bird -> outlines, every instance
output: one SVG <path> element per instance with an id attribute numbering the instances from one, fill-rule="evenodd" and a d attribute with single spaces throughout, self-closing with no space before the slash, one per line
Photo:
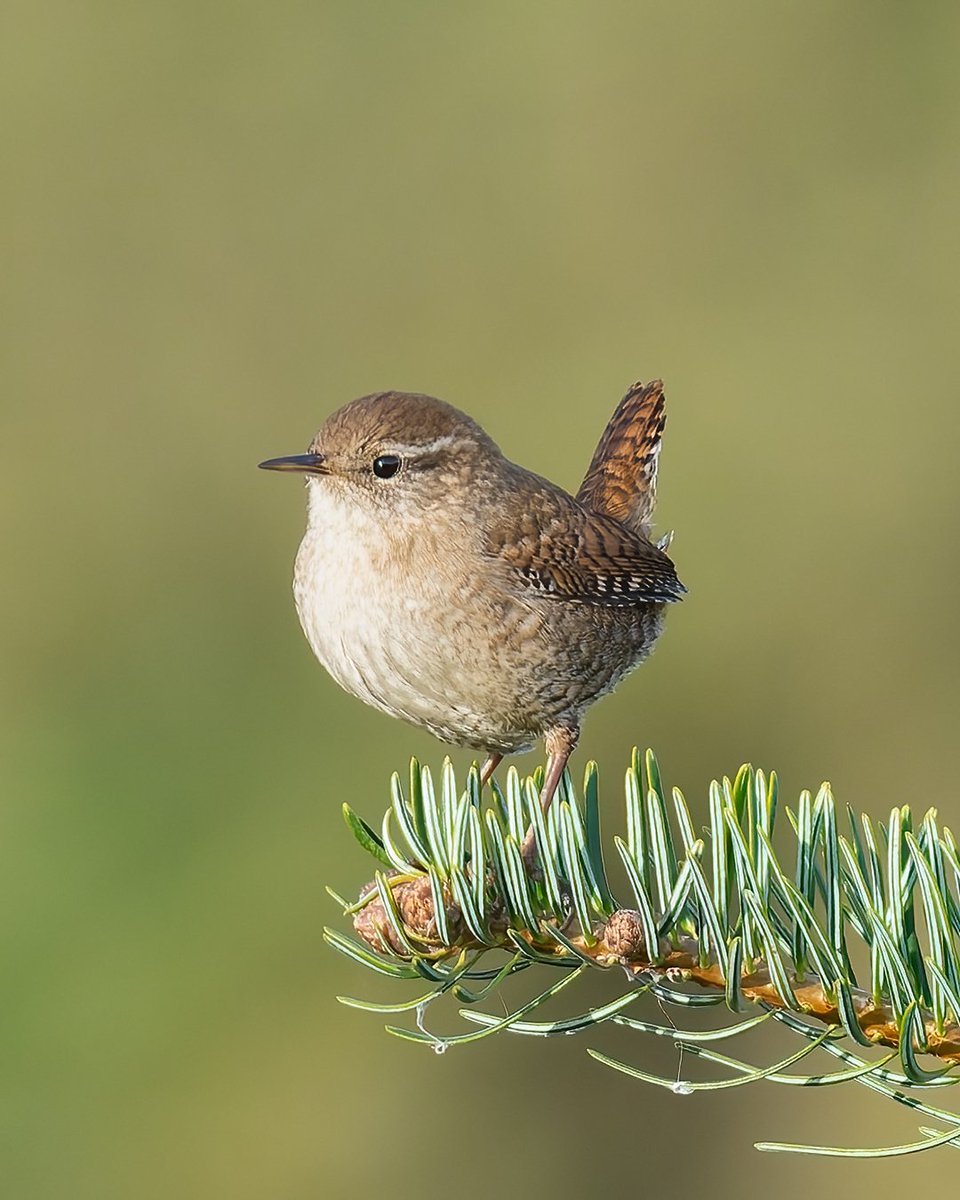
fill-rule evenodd
<path id="1" fill-rule="evenodd" d="M 546 812 L 577 744 L 585 712 L 648 656 L 661 632 L 666 608 L 686 593 L 666 552 L 670 537 L 655 544 L 650 537 L 665 416 L 663 383 L 634 383 L 609 419 L 576 495 L 509 460 L 476 421 L 450 404 L 425 394 L 385 391 L 356 398 L 328 416 L 306 452 L 261 461 L 264 470 L 301 473 L 307 480 L 307 527 L 295 559 L 293 591 L 301 626 L 316 657 L 343 689 L 381 711 L 426 729 L 442 741 L 482 752 L 481 786 L 489 782 L 505 756 L 528 751 L 542 738 L 548 758 L 539 801 Z M 532 850 L 532 830 L 523 846 L 526 858 Z"/>

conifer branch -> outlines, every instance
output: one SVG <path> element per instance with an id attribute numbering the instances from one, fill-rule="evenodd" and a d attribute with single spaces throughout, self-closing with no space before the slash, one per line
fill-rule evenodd
<path id="1" fill-rule="evenodd" d="M 346 821 L 357 839 L 384 866 L 352 905 L 336 897 L 352 917 L 359 942 L 327 929 L 327 941 L 361 963 L 393 978 L 430 980 L 427 995 L 388 1006 L 345 1000 L 377 1012 L 416 1012 L 416 1027 L 390 1031 L 440 1050 L 503 1030 L 542 1037 L 568 1033 L 609 1021 L 676 1040 L 686 1050 L 733 1072 L 729 1078 L 702 1083 L 677 1083 L 592 1052 L 613 1068 L 681 1092 L 736 1085 L 762 1078 L 785 1084 L 824 1085 L 854 1080 L 949 1125 L 947 1130 L 926 1130 L 923 1142 L 869 1151 L 763 1143 L 760 1148 L 842 1154 L 905 1153 L 947 1143 L 960 1146 L 960 1115 L 923 1105 L 909 1090 L 955 1085 L 960 1054 L 960 857 L 953 837 L 932 808 L 915 824 L 908 807 L 895 808 L 886 824 L 847 809 L 848 834 L 838 833 L 837 808 L 829 785 L 801 794 L 795 811 L 784 809 L 793 836 L 785 853 L 776 850 L 779 791 L 776 777 L 748 767 L 709 788 L 709 824 L 699 837 L 682 792 L 673 788 L 668 802 L 655 757 L 648 752 L 642 765 L 636 750 L 626 776 L 626 837 L 613 839 L 632 891 L 632 904 L 615 900 L 601 849 L 597 768 L 588 763 L 580 799 L 567 776 L 546 818 L 539 805 L 540 772 L 522 782 L 514 768 L 484 807 L 475 766 L 460 791 L 450 762 L 445 763 L 437 796 L 431 771 L 412 761 L 407 795 L 396 775 L 379 835 L 345 804 Z M 447 991 L 472 1006 L 510 976 L 535 964 L 560 966 L 564 975 L 504 1018 L 464 1009 L 473 1031 L 443 1038 L 425 1030 L 425 1004 Z M 629 991 L 603 1007 L 563 1021 L 539 1022 L 524 1019 L 590 967 L 621 967 L 634 983 Z M 680 1031 L 635 1020 L 622 1012 L 647 990 L 677 1006 L 724 1004 L 735 1013 L 755 1005 L 760 1015 L 716 1031 Z M 780 1063 L 762 1069 L 704 1048 L 704 1042 L 742 1033 L 771 1016 L 802 1037 L 802 1048 Z M 819 1048 L 842 1060 L 847 1068 L 827 1075 L 799 1076 L 783 1070 Z M 536 833 L 538 869 L 530 871 L 519 850 L 531 822 Z M 892 1049 L 880 1060 L 864 1059 L 851 1045 Z M 498 967 L 482 969 L 479 960 L 496 949 L 509 956 Z M 898 1056 L 900 1073 L 886 1066 Z"/>

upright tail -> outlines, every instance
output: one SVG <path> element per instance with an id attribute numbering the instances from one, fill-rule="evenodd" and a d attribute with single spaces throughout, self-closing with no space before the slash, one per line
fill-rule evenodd
<path id="1" fill-rule="evenodd" d="M 633 385 L 619 404 L 602 435 L 577 495 L 577 500 L 590 510 L 613 518 L 634 532 L 648 536 L 655 504 L 658 462 L 665 422 L 665 404 L 662 381 L 656 379 L 645 385 L 639 382 Z"/>

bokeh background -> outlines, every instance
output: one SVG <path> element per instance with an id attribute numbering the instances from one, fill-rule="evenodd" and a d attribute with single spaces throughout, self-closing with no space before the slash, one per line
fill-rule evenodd
<path id="1" fill-rule="evenodd" d="M 439 1057 L 387 1037 L 379 1019 L 337 1005 L 338 992 L 392 999 L 397 993 L 322 945 L 321 925 L 343 923 L 322 885 L 352 892 L 370 873 L 338 815 L 343 798 L 378 820 L 390 772 L 414 753 L 439 766 L 441 746 L 342 695 L 313 662 L 296 624 L 288 582 L 303 519 L 299 482 L 255 471 L 259 458 L 302 449 L 327 412 L 353 396 L 390 386 L 434 392 L 475 414 L 510 455 L 574 489 L 606 417 L 633 378 L 666 378 L 670 418 L 661 474 L 660 528 L 676 528 L 675 556 L 688 589 L 653 659 L 590 717 L 578 761 L 599 759 L 611 826 L 630 746 L 650 744 L 702 815 L 708 780 L 747 759 L 779 769 L 787 797 L 828 777 L 842 800 L 879 815 L 893 803 L 935 804 L 957 826 L 960 361 L 957 350 L 960 174 L 960 12 L 953 3 L 227 3 L 216 0 L 71 4 L 10 0 L 0 41 L 3 293 L 0 429 L 0 718 L 0 1078 L 3 1193 L 12 1198 L 216 1197 L 285 1200 L 330 1196 L 630 1195 L 664 1185 L 726 1198 L 774 1185 L 783 1199 L 864 1186 L 879 1199 L 956 1180 L 950 1150 L 899 1162 L 855 1164 L 758 1156 L 756 1138 L 872 1143 L 914 1139 L 910 1115 L 852 1085 L 817 1094 L 768 1086 L 681 1099 L 614 1075 L 585 1057 L 587 1043 L 672 1072 L 673 1051 L 628 1035 L 550 1043 L 503 1038 Z M 570 1007 L 613 994 L 619 980 L 601 975 Z"/>

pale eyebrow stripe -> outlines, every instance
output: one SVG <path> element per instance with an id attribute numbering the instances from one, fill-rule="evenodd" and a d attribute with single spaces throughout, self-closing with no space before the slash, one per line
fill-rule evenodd
<path id="1" fill-rule="evenodd" d="M 384 452 L 395 453 L 414 457 L 430 455 L 440 450 L 468 445 L 468 440 L 454 435 L 446 435 L 437 438 L 428 443 L 411 444 L 391 443 L 384 447 Z"/>

